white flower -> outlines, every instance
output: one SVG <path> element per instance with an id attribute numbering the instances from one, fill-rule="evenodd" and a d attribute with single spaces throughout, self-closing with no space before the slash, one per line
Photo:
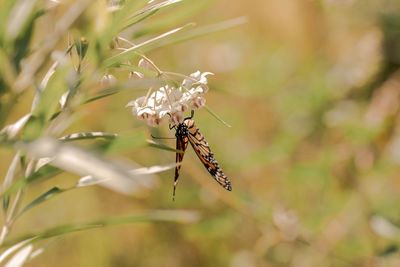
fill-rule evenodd
<path id="1" fill-rule="evenodd" d="M 182 86 L 186 88 L 191 88 L 194 84 L 203 85 L 207 85 L 207 75 L 214 75 L 214 74 L 210 72 L 206 72 L 202 73 L 199 71 L 195 71 L 197 72 L 192 73 L 189 78 L 184 79 L 182 83 Z"/>
<path id="2" fill-rule="evenodd" d="M 132 107 L 132 113 L 138 118 L 146 121 L 149 126 L 156 126 L 160 124 L 165 116 L 169 116 L 170 122 L 177 124 L 183 121 L 184 116 L 183 114 L 189 107 L 192 109 L 197 109 L 203 107 L 206 101 L 204 96 L 208 89 L 206 76 L 213 73 L 207 72 L 202 73 L 198 71 L 191 74 L 189 78 L 184 79 L 179 87 L 175 87 L 166 85 L 153 92 L 149 95 L 140 97 L 133 101 L 129 102 L 127 106 Z"/>

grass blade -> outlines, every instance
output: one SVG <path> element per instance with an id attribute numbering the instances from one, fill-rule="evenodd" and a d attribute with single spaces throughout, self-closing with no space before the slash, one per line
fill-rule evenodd
<path id="1" fill-rule="evenodd" d="M 16 170 L 21 156 L 19 150 L 15 155 L 8 169 L 5 177 L 3 183 L 2 189 L 3 191 L 10 187 L 16 175 Z M 3 198 L 3 210 L 6 212 L 8 208 L 10 198 L 8 196 Z"/>
<path id="2" fill-rule="evenodd" d="M 7 249 L 2 253 L 1 252 L 0 259 L 0 263 L 4 262 L 5 259 L 10 255 L 21 248 L 22 247 L 33 241 L 33 239 L 27 239 L 15 244 Z"/>
<path id="3" fill-rule="evenodd" d="M 48 163 L 60 169 L 82 176 L 90 175 L 100 180 L 107 179 L 112 181 L 116 184 L 121 184 L 125 185 L 125 191 L 129 190 L 130 194 L 138 196 L 149 190 L 149 185 L 142 182 L 141 179 L 130 173 L 129 170 L 135 168 L 131 166 L 138 164 L 132 162 L 129 166 L 120 162 L 112 162 L 109 160 L 104 159 L 98 155 L 84 150 L 66 143 L 63 143 L 54 139 L 45 137 L 27 144 L 20 144 L 19 146 L 35 158 L 52 158 L 52 162 Z"/>
<path id="4" fill-rule="evenodd" d="M 113 133 L 99 132 L 81 132 L 79 133 L 75 133 L 61 137 L 61 138 L 58 139 L 61 141 L 65 141 L 67 142 L 81 140 L 85 140 L 90 139 L 88 140 L 101 138 L 106 139 L 115 139 L 118 135 Z"/>
<path id="5" fill-rule="evenodd" d="M 202 36 L 217 32 L 226 30 L 243 24 L 247 21 L 245 17 L 240 17 L 233 19 L 229 20 L 219 23 L 201 27 L 196 28 L 190 31 L 178 34 L 174 36 L 176 38 L 163 39 L 158 42 L 154 42 L 150 43 L 144 47 L 141 51 L 145 53 L 158 48 L 177 43 L 185 41 Z"/>
<path id="6" fill-rule="evenodd" d="M 76 232 L 105 227 L 135 223 L 164 222 L 172 222 L 185 224 L 197 222 L 200 218 L 199 212 L 184 210 L 155 210 L 139 215 L 133 215 L 121 217 L 110 218 L 106 218 L 87 223 L 77 224 L 70 224 L 58 226 L 36 233 L 27 234 L 5 243 L 0 247 L 6 247 L 14 245 L 22 241 L 29 240 L 28 242 L 39 241 L 71 233 Z"/>
<path id="7" fill-rule="evenodd" d="M 49 165 L 45 165 L 38 170 L 27 177 L 22 177 L 20 178 L 8 188 L 4 190 L 0 196 L 4 198 L 11 194 L 15 192 L 19 189 L 24 187 L 29 184 L 35 181 L 47 179 L 59 174 L 63 171 L 62 170 L 58 168 Z"/>
<path id="8" fill-rule="evenodd" d="M 131 173 L 139 175 L 140 174 L 153 174 L 163 172 L 172 169 L 181 164 L 173 163 L 172 164 L 164 165 L 159 165 L 148 167 L 139 168 L 131 171 Z"/>
<path id="9" fill-rule="evenodd" d="M 113 139 L 112 141 L 105 144 L 101 144 L 101 149 L 108 153 L 114 154 L 119 153 L 126 151 L 131 151 L 136 148 L 141 147 L 146 145 L 145 137 L 146 139 L 146 137 L 143 131 L 134 131 L 136 132 L 123 133 L 118 135 L 118 138 Z"/>
<path id="10" fill-rule="evenodd" d="M 150 6 L 145 8 L 134 14 L 129 18 L 127 20 L 123 28 L 126 28 L 131 26 L 151 16 L 160 10 L 164 8 L 180 2 L 182 2 L 182 0 L 168 0 Z"/>
<path id="11" fill-rule="evenodd" d="M 231 128 L 229 127 L 233 127 L 227 123 L 221 118 L 213 111 L 207 106 L 207 105 L 203 107 L 214 117 L 219 121 L 225 125 L 225 126 Z"/>
<path id="12" fill-rule="evenodd" d="M 180 27 L 174 29 L 162 34 L 143 42 L 132 47 L 124 51 L 105 60 L 104 64 L 106 67 L 110 67 L 116 64 L 118 64 L 129 59 L 130 60 L 134 57 L 138 56 L 136 53 L 138 49 L 141 49 L 149 45 L 173 35 L 182 30 L 185 29 L 190 26 L 193 26 L 193 24 L 187 24 L 187 25 Z"/>
<path id="13" fill-rule="evenodd" d="M 38 197 L 32 201 L 19 212 L 15 217 L 16 218 L 20 216 L 27 211 L 38 205 L 51 198 L 65 191 L 67 191 L 54 186 L 53 188 L 52 188 Z"/>
<path id="14" fill-rule="evenodd" d="M 183 151 L 175 149 L 166 145 L 156 142 L 152 140 L 147 140 L 147 142 L 149 145 L 149 146 L 164 150 L 173 152 L 184 153 Z"/>
<path id="15" fill-rule="evenodd" d="M 29 258 L 30 255 L 33 249 L 33 247 L 32 245 L 28 245 L 16 253 L 4 267 L 22 267 Z"/>
<path id="16" fill-rule="evenodd" d="M 160 79 L 154 78 L 144 78 L 140 79 L 131 79 L 125 83 L 119 84 L 117 86 L 113 86 L 102 90 L 95 95 L 89 97 L 82 102 L 85 103 L 89 103 L 97 100 L 103 98 L 110 96 L 119 92 L 123 90 L 130 89 L 128 90 L 137 89 L 143 89 L 148 90 L 149 87 L 159 87 L 164 85 L 164 84 Z"/>

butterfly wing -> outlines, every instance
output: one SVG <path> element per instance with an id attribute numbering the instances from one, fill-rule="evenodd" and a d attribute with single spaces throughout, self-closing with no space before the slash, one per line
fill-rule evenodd
<path id="1" fill-rule="evenodd" d="M 183 135 L 178 135 L 176 138 L 176 151 L 177 149 L 176 156 L 176 162 L 177 164 L 182 162 L 184 155 L 184 153 L 187 147 L 188 143 L 188 137 Z M 173 200 L 175 197 L 176 187 L 178 182 L 179 174 L 181 166 L 182 165 L 177 165 L 175 169 L 174 183 L 173 190 Z"/>
<path id="2" fill-rule="evenodd" d="M 214 155 L 211 150 L 208 143 L 195 125 L 193 120 L 187 118 L 184 122 L 188 128 L 189 133 L 188 135 L 188 139 L 198 157 L 206 168 L 207 170 L 217 182 L 227 190 L 231 191 L 232 189 L 231 183 L 227 176 L 224 173 L 220 167 L 217 161 L 215 160 Z"/>

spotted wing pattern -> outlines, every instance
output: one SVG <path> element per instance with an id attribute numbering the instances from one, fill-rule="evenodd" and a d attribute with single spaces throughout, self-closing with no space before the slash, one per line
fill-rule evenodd
<path id="1" fill-rule="evenodd" d="M 211 150 L 208 143 L 195 125 L 194 120 L 188 118 L 184 120 L 183 124 L 185 124 L 188 130 L 187 138 L 194 150 L 198 157 L 204 165 L 209 173 L 210 173 L 217 182 L 227 190 L 231 191 L 232 189 L 231 183 L 227 176 L 224 173 L 220 167 L 217 161 L 215 160 L 214 155 Z"/>
<path id="2" fill-rule="evenodd" d="M 188 137 L 185 135 L 180 134 L 179 136 L 177 133 L 176 138 L 176 151 L 177 149 L 176 156 L 176 163 L 179 164 L 175 168 L 174 184 L 173 189 L 173 200 L 175 197 L 176 187 L 178 182 L 179 174 L 181 166 L 180 163 L 182 162 L 184 155 L 184 153 L 188 145 Z"/>

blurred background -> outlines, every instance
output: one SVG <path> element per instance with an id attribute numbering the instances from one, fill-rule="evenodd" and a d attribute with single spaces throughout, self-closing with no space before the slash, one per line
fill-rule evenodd
<path id="1" fill-rule="evenodd" d="M 63 223 L 88 221 L 101 217 L 127 214 L 150 209 L 184 209 L 200 211 L 201 219 L 194 224 L 150 223 L 109 227 L 75 233 L 47 241 L 43 244 L 45 251 L 26 266 L 228 266 L 235 267 L 282 266 L 400 266 L 400 222 L 400 165 L 400 5 L 399 1 L 347 0 L 297 0 L 275 1 L 271 0 L 237 1 L 204 1 L 195 13 L 184 20 L 202 26 L 244 16 L 248 22 L 240 26 L 158 49 L 147 54 L 161 69 L 188 74 L 200 70 L 215 73 L 209 79 L 208 106 L 232 127 L 227 127 L 202 108 L 194 114 L 197 125 L 208 141 L 219 163 L 232 182 L 233 192 L 226 192 L 212 179 L 189 147 L 184 159 L 175 202 L 172 201 L 173 169 L 159 175 L 159 186 L 143 198 L 130 197 L 99 186 L 89 187 L 67 192 L 27 213 L 14 226 L 12 235 L 19 235 Z M 155 129 L 148 128 L 143 121 L 138 121 L 124 105 L 139 96 L 141 92 L 126 90 L 85 106 L 85 112 L 68 131 L 105 131 L 119 134 L 133 130 L 143 132 L 143 139 L 150 139 L 150 134 L 173 136 L 166 123 Z M 141 147 L 119 153 L 114 157 L 130 159 L 144 166 L 174 163 L 175 153 L 146 146 Z M 76 180 L 77 176 L 62 174 L 53 179 L 30 187 L 25 196 L 28 201 L 54 185 L 65 186 Z M 25 113 L 33 94 L 27 93 L 20 101 L 19 108 L 10 115 L 9 122 L 13 122 Z M 12 151 L 1 149 L 0 173 L 4 174 L 13 157 Z M 170 8 L 159 16 L 173 17 L 183 3 Z M 118 80 L 126 79 L 126 73 L 113 73 Z M 174 139 L 165 143 L 174 148 Z"/>

